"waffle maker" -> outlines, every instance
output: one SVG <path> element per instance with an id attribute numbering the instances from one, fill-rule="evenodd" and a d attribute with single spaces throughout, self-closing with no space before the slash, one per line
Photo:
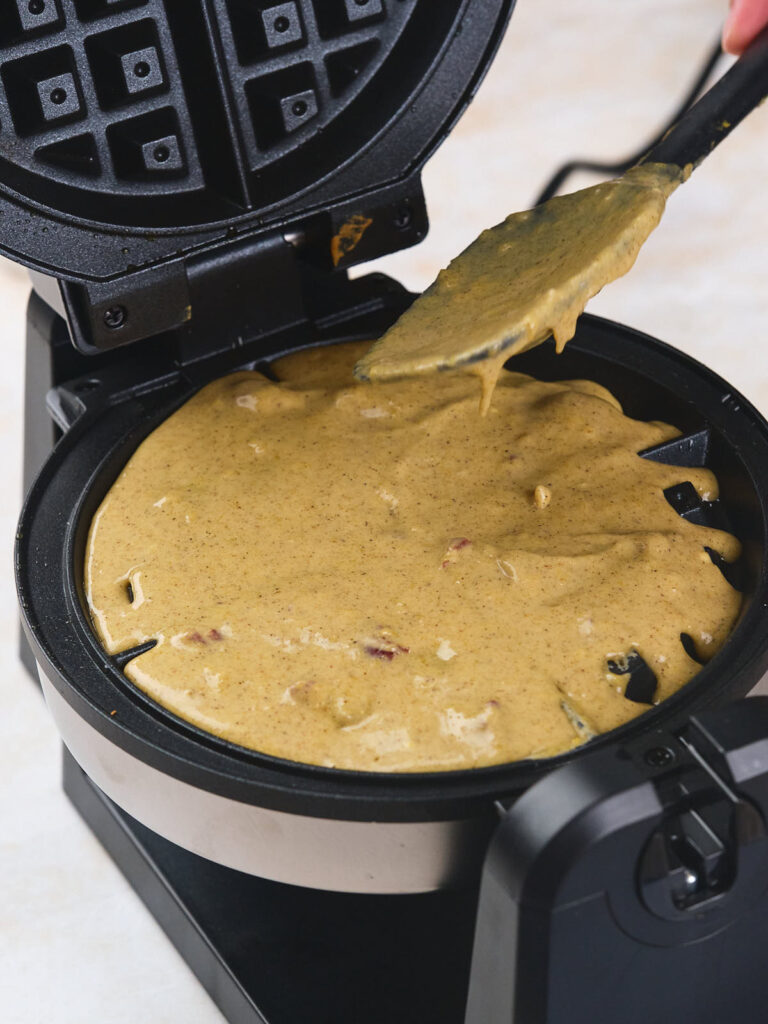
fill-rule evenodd
<path id="1" fill-rule="evenodd" d="M 419 170 L 471 97 L 501 37 L 514 0 L 9 0 L 0 7 L 0 250 L 31 268 L 35 288 L 28 307 L 24 503 L 15 562 L 26 640 L 21 655 L 38 678 L 65 742 L 63 787 L 232 1024 L 577 1024 L 593 1020 L 622 1024 L 674 1017 L 699 1022 L 764 1021 L 760 950 L 768 935 L 768 698 L 741 699 L 768 670 L 768 426 L 751 406 L 709 370 L 663 344 L 607 321 L 585 316 L 564 356 L 545 345 L 517 359 L 516 368 L 551 380 L 587 376 L 613 389 L 630 415 L 676 423 L 683 436 L 642 455 L 680 466 L 680 482 L 666 497 L 685 518 L 731 529 L 744 544 L 739 563 L 719 566 L 745 594 L 742 616 L 726 646 L 683 690 L 634 722 L 566 756 L 464 772 L 397 776 L 336 771 L 288 762 L 240 749 L 175 718 L 134 689 L 120 670 L 142 647 L 110 658 L 99 648 L 84 612 L 80 569 L 89 519 L 135 445 L 202 383 L 243 365 L 270 371 L 271 358 L 293 348 L 379 336 L 413 300 L 396 282 L 377 274 L 350 281 L 347 268 L 420 241 L 428 229 Z M 717 472 L 722 498 L 704 503 L 686 481 L 685 467 L 702 465 Z M 647 665 L 634 661 L 625 673 L 627 699 L 652 701 Z"/>

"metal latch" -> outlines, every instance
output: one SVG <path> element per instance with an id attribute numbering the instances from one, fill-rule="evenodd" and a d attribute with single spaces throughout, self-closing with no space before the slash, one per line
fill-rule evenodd
<path id="1" fill-rule="evenodd" d="M 719 773 L 691 740 L 679 737 L 694 767 L 670 783 L 659 788 L 666 807 L 665 819 L 651 837 L 641 858 L 639 870 L 640 893 L 648 909 L 662 917 L 676 916 L 679 911 L 694 911 L 728 892 L 736 879 L 741 847 L 766 835 L 765 823 L 759 811 L 748 801 L 735 793 L 728 779 Z"/>

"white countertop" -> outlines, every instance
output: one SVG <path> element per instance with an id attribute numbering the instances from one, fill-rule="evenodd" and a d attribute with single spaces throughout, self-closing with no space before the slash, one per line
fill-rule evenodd
<path id="1" fill-rule="evenodd" d="M 20 500 L 24 309 L 28 287 L 24 271 L 4 262 L 0 266 L 0 300 L 4 315 L 4 372 L 0 381 L 0 610 L 0 779 L 0 1018 L 7 1024 L 131 1024 L 142 1019 L 157 1024 L 220 1024 L 223 1019 L 59 790 L 59 741 L 38 692 L 23 673 L 16 654 L 17 618 L 12 572 L 12 543 Z M 485 227 L 530 204 L 553 168 L 572 156 L 620 157 L 646 140 L 672 110 L 713 41 L 726 11 L 726 0 L 519 0 L 506 40 L 472 108 L 424 172 L 432 229 L 426 243 L 378 264 L 413 288 L 426 286 L 439 268 Z M 633 271 L 594 300 L 589 309 L 649 332 L 707 362 L 766 412 L 768 402 L 768 104 L 735 131 L 671 200 L 664 222 L 645 247 Z M 583 177 L 568 184 L 570 189 L 590 182 Z"/>

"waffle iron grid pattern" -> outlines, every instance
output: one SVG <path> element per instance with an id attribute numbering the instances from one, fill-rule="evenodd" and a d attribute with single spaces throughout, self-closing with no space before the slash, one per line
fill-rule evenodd
<path id="1" fill-rule="evenodd" d="M 203 215 L 170 214 L 178 223 L 215 219 L 279 202 L 301 187 L 294 173 L 281 174 L 282 161 L 337 119 L 372 79 L 402 35 L 417 8 L 426 0 L 161 0 L 0 0 L 0 183 L 35 196 L 35 176 L 45 187 L 53 180 L 66 188 L 65 210 L 79 197 L 86 217 L 101 218 L 100 196 L 142 201 L 153 195 L 201 200 Z M 377 125 L 355 124 L 360 146 Z M 266 188 L 261 176 L 269 168 Z"/>

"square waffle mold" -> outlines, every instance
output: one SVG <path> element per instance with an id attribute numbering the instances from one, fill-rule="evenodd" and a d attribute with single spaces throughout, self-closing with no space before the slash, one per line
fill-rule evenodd
<path id="1" fill-rule="evenodd" d="M 331 316 L 329 293 L 342 291 L 347 268 L 420 242 L 429 228 L 419 171 L 472 97 L 502 37 L 515 0 L 141 0 L 0 0 L 0 253 L 37 271 L 36 288 L 67 316 L 74 346 L 88 355 L 177 330 L 202 351 L 222 332 L 221 307 L 227 307 L 222 344 L 236 345 L 280 320 Z"/>
<path id="2" fill-rule="evenodd" d="M 423 75 L 429 48 L 442 46 L 464 4 L 456 0 L 292 0 L 280 3 L 267 0 L 0 0 L 0 182 L 50 206 L 52 181 L 65 187 L 59 207 L 94 220 L 114 220 L 114 197 L 119 197 L 126 223 L 142 223 L 142 213 L 127 210 L 162 194 L 170 225 L 190 221 L 190 203 L 197 203 L 195 216 L 215 220 L 252 209 L 264 209 L 314 184 L 348 156 L 364 147 L 375 130 L 396 113 Z M 366 97 L 366 117 L 355 117 L 353 107 L 376 75 L 376 91 Z"/>

